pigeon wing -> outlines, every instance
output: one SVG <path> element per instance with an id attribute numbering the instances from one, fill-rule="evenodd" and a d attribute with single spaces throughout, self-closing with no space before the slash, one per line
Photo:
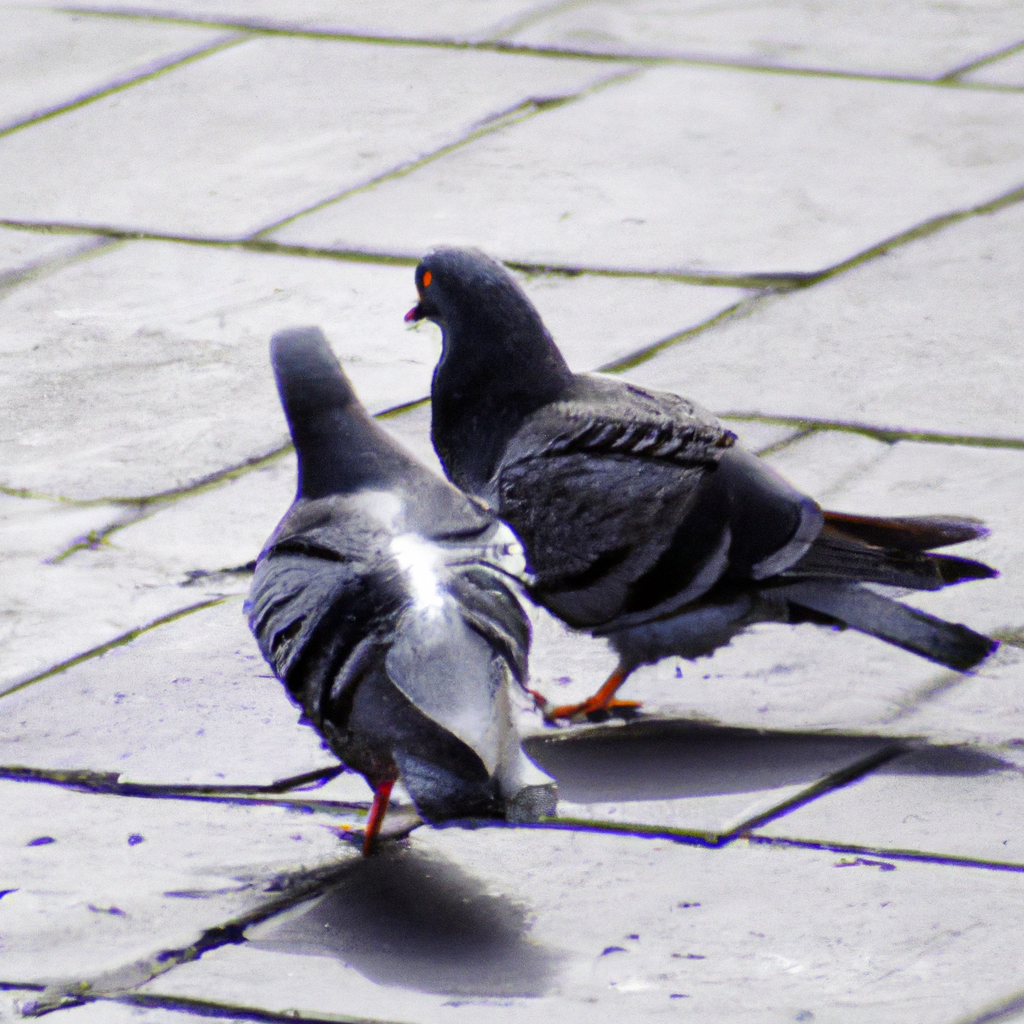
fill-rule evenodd
<path id="1" fill-rule="evenodd" d="M 536 597 L 573 626 L 592 628 L 613 619 L 630 606 L 632 588 L 657 565 L 723 454 L 736 439 L 700 407 L 676 396 L 647 392 L 621 382 L 581 377 L 568 399 L 545 406 L 527 420 L 507 448 L 495 477 L 493 498 L 500 516 L 511 525 L 525 545 Z M 675 565 L 674 594 L 686 589 L 687 579 L 699 583 L 693 596 L 707 589 L 725 566 L 722 556 L 726 519 L 723 515 L 705 525 L 700 541 L 690 546 L 690 565 Z M 718 569 L 706 571 L 717 553 Z"/>

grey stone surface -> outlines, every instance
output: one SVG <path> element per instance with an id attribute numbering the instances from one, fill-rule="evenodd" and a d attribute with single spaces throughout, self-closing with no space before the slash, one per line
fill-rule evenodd
<path id="1" fill-rule="evenodd" d="M 417 832 L 406 852 L 369 862 L 317 905 L 249 931 L 246 946 L 221 948 L 160 978 L 143 989 L 275 1009 L 417 1022 L 565 1020 L 591 1022 L 681 1015 L 700 1021 L 862 1021 L 882 1017 L 898 1024 L 955 1020 L 992 997 L 1024 983 L 1017 957 L 996 934 L 1017 926 L 1021 875 L 901 862 L 895 871 L 864 865 L 840 870 L 844 857 L 827 852 L 735 846 L 715 851 L 641 839 L 568 832 L 487 830 L 476 831 Z"/>
<path id="2" fill-rule="evenodd" d="M 85 554 L 57 562 L 40 560 L 43 553 L 50 559 L 69 543 L 121 520 L 123 512 L 105 505 L 89 509 L 59 509 L 16 516 L 6 515 L 0 554 L 0 635 L 5 653 L 0 672 L 0 692 L 72 658 L 162 617 L 223 594 L 225 581 L 218 578 L 186 590 L 175 580 L 123 563 L 96 567 Z M 5 498 L 4 504 L 25 501 Z M 21 543 L 38 548 L 18 549 Z"/>
<path id="3" fill-rule="evenodd" d="M 0 290 L 12 286 L 16 278 L 30 269 L 40 268 L 55 260 L 88 250 L 95 245 L 95 238 L 73 235 L 45 234 L 0 227 Z"/>
<path id="4" fill-rule="evenodd" d="M 0 976 L 6 981 L 50 982 L 95 976 L 194 942 L 203 930 L 250 911 L 280 895 L 271 889 L 274 878 L 357 857 L 357 851 L 340 841 L 333 827 L 340 819 L 324 814 L 300 814 L 282 808 L 168 800 L 152 800 L 76 793 L 46 784 L 0 782 L 7 819 L 0 842 L 4 887 L 11 890 L 0 901 L 3 940 L 0 949 Z"/>
<path id="5" fill-rule="evenodd" d="M 155 69 L 208 46 L 225 37 L 224 31 L 141 20 L 108 23 L 104 19 L 83 17 L 61 11 L 31 10 L 0 4 L 0 130 Z"/>
<path id="6" fill-rule="evenodd" d="M 114 226 L 191 236 L 241 237 L 458 140 L 488 119 L 502 115 L 533 97 L 550 98 L 575 93 L 614 71 L 602 63 L 517 57 L 475 51 L 395 46 L 282 36 L 256 38 L 220 52 L 0 140 L 0 175 L 9 185 L 0 201 L 0 217 Z M 63 170 L 69 161 L 76 169 L 70 180 Z"/>
<path id="7" fill-rule="evenodd" d="M 1019 255 L 1024 205 L 1018 204 L 997 213 L 972 218 L 901 247 L 805 291 L 769 299 L 746 315 L 716 326 L 628 373 L 634 382 L 682 392 L 715 410 L 812 417 L 896 428 L 1012 438 L 1024 438 L 1024 385 L 1019 371 L 1016 341 L 1024 315 L 1024 272 Z"/>
<path id="8" fill-rule="evenodd" d="M 739 273 L 819 271 L 929 218 L 987 201 L 1020 185 L 1024 168 L 1024 95 L 916 85 L 664 66 L 490 135 L 422 167 L 297 220 L 274 234 L 278 240 L 309 245 L 416 252 L 443 235 L 449 242 L 476 244 L 502 258 L 583 267 L 622 267 Z"/>
<path id="9" fill-rule="evenodd" d="M 964 81 L 988 84 L 1024 88 L 1024 50 L 1020 50 L 1004 58 L 985 65 L 963 76 Z"/>
<path id="10" fill-rule="evenodd" d="M 774 67 L 822 69 L 868 74 L 938 77 L 1018 40 L 1021 29 L 1018 6 L 1011 0 L 976 3 L 957 2 L 939 5 L 877 0 L 852 6 L 841 1 L 811 2 L 807 0 L 750 0 L 720 5 L 698 0 L 670 3 L 660 0 L 593 0 L 564 6 L 547 17 L 537 17 L 513 36 L 519 42 L 592 52 L 654 55 L 741 62 Z"/>
<path id="11" fill-rule="evenodd" d="M 142 14 L 216 21 L 222 19 L 249 25 L 356 34 L 379 35 L 383 37 L 440 39 L 460 41 L 488 38 L 503 29 L 517 25 L 524 15 L 551 7 L 551 1 L 529 0 L 441 0 L 428 6 L 416 0 L 390 0 L 385 4 L 367 4 L 358 0 L 292 0 L 285 6 L 273 0 L 100 0 L 76 0 L 69 6 L 77 10 L 115 11 L 131 15 Z M 45 4 L 49 0 L 34 0 Z"/>
<path id="12" fill-rule="evenodd" d="M 419 397 L 427 390 L 435 352 L 401 322 L 412 289 L 410 269 L 243 253 L 139 241 L 110 251 L 14 290 L 4 301 L 4 325 L 0 332 L 4 391 L 10 396 L 3 418 L 3 484 L 72 497 L 141 496 L 190 484 L 197 479 L 273 450 L 288 438 L 267 356 L 270 334 L 283 327 L 316 322 L 326 330 L 365 403 L 373 410 Z"/>
<path id="13" fill-rule="evenodd" d="M 140 636 L 132 642 L 0 698 L 0 764 L 45 769 L 81 769 L 120 774 L 122 781 L 166 784 L 265 785 L 337 763 L 337 759 L 323 749 L 314 730 L 298 724 L 299 712 L 264 662 L 249 633 L 238 598 L 193 614 Z"/>
<path id="14" fill-rule="evenodd" d="M 270 335 L 283 327 L 312 323 L 322 325 L 365 404 L 374 411 L 426 396 L 441 342 L 436 327 L 409 329 L 401 318 L 415 300 L 412 268 L 189 247 L 161 242 L 135 242 L 107 251 L 16 289 L 3 300 L 0 381 L 9 398 L 0 422 L 0 484 L 68 497 L 141 496 L 177 487 L 274 449 L 288 438 L 267 356 Z M 524 282 L 558 335 L 573 366 L 590 370 L 699 323 L 743 298 L 739 289 L 690 286 L 672 282 L 542 276 Z M 644 326 L 635 327 L 641 309 Z"/>
<path id="15" fill-rule="evenodd" d="M 1018 765 L 1006 760 L 1007 751 L 987 751 L 981 747 L 931 747 L 903 755 L 850 785 L 830 793 L 754 831 L 758 835 L 924 853 L 937 856 L 974 858 L 996 863 L 1024 864 L 1024 842 L 1020 837 L 1019 822 L 1024 809 L 1024 774 Z"/>

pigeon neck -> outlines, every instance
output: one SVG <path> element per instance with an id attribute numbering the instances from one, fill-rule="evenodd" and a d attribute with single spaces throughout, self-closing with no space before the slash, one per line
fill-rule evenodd
<path id="1" fill-rule="evenodd" d="M 484 493 L 505 447 L 530 413 L 562 396 L 574 377 L 536 313 L 531 306 L 519 320 L 507 318 L 502 323 L 449 321 L 443 324 L 444 350 L 432 381 L 432 440 L 447 474 L 461 489 L 480 495 Z"/>
<path id="2" fill-rule="evenodd" d="M 361 408 L 354 405 L 333 405 L 304 412 L 302 416 L 294 417 L 293 410 L 288 410 L 290 427 L 298 458 L 298 496 L 313 499 L 333 494 L 353 493 L 368 488 L 387 487 L 408 474 L 407 460 Z"/>

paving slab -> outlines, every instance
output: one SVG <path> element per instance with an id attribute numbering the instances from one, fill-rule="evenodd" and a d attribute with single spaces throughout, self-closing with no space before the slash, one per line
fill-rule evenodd
<path id="1" fill-rule="evenodd" d="M 1024 49 L 1018 51 L 1002 59 L 986 64 L 974 71 L 969 72 L 963 76 L 963 81 L 1005 86 L 1024 88 Z"/>
<path id="2" fill-rule="evenodd" d="M 0 131 L 171 63 L 202 50 L 227 37 L 224 31 L 185 25 L 176 25 L 143 20 L 110 20 L 77 16 L 69 12 L 27 9 L 0 4 Z"/>
<path id="3" fill-rule="evenodd" d="M 359 856 L 351 845 L 341 843 L 333 827 L 342 819 L 321 813 L 302 814 L 282 808 L 168 800 L 151 800 L 70 792 L 57 786 L 0 781 L 7 821 L 0 843 L 5 894 L 0 904 L 3 939 L 0 948 L 0 975 L 5 981 L 46 982 L 87 977 L 121 968 L 165 950 L 183 949 L 198 939 L 202 931 L 253 910 L 279 896 L 283 887 L 275 879 Z"/>
<path id="4" fill-rule="evenodd" d="M 987 862 L 1024 866 L 1024 845 L 1018 827 L 1024 808 L 1024 771 L 1006 756 L 1015 753 L 1021 762 L 1019 747 L 1010 751 L 961 746 L 924 748 L 904 754 L 841 789 L 834 790 L 754 830 L 755 835 L 896 851 L 906 851 L 944 858 L 971 858 Z"/>
<path id="5" fill-rule="evenodd" d="M 741 843 L 716 851 L 627 837 L 568 832 L 486 829 L 472 833 L 450 830 L 417 833 L 404 848 L 366 862 L 320 902 L 249 930 L 246 945 L 220 948 L 157 979 L 142 989 L 311 1016 L 374 1017 L 413 1022 L 565 1020 L 592 1021 L 677 1017 L 705 1021 L 861 1021 L 879 1014 L 899 1024 L 954 1019 L 1024 982 L 1020 966 L 1004 939 L 1019 914 L 1021 874 L 901 862 L 894 871 L 868 866 L 839 870 L 844 857 L 819 851 L 751 847 Z"/>
<path id="6" fill-rule="evenodd" d="M 210 21 L 224 20 L 252 26 L 398 38 L 419 38 L 436 40 L 467 41 L 485 39 L 520 22 L 523 16 L 553 6 L 536 0 L 444 0 L 427 6 L 415 0 L 393 0 L 389 3 L 368 5 L 358 0 L 293 0 L 285 7 L 271 0 L 142 0 L 138 2 L 119 2 L 115 0 L 77 0 L 69 6 L 74 9 L 122 13 L 129 16 L 149 15 Z M 45 4 L 50 0 L 34 0 Z"/>
<path id="7" fill-rule="evenodd" d="M 282 35 L 257 37 L 181 67 L 0 140 L 0 175 L 11 184 L 0 201 L 0 218 L 91 224 L 190 236 L 241 237 L 459 140 L 476 127 L 529 101 L 572 95 L 615 72 L 602 62 L 515 56 L 461 49 L 377 45 Z"/>
<path id="8" fill-rule="evenodd" d="M 74 498 L 137 497 L 177 488 L 275 449 L 288 438 L 267 356 L 270 337 L 277 329 L 302 324 L 322 325 L 365 405 L 375 411 L 424 397 L 441 347 L 437 328 L 408 329 L 401 318 L 415 300 L 412 268 L 269 254 L 159 242 L 134 242 L 106 251 L 15 289 L 3 301 L 0 382 L 10 397 L 0 422 L 1 484 Z M 524 280 L 555 329 L 574 368 L 591 370 L 700 323 L 743 298 L 742 290 L 671 283 L 543 275 Z M 644 327 L 633 327 L 642 309 Z"/>
<path id="9" fill-rule="evenodd" d="M 144 633 L 131 642 L 1 698 L 0 764 L 54 770 L 85 770 L 119 774 L 122 780 L 136 783 L 264 786 L 338 763 L 310 727 L 298 725 L 299 712 L 263 660 L 245 622 L 239 598 Z"/>
<path id="10" fill-rule="evenodd" d="M 550 14 L 537 16 L 511 37 L 517 42 L 589 52 L 681 57 L 699 60 L 733 61 L 766 66 L 885 75 L 939 77 L 1017 41 L 1021 30 L 1018 6 L 1011 1 L 933 5 L 874 0 L 851 7 L 838 0 L 823 3 L 804 0 L 776 0 L 770 3 L 748 0 L 726 6 L 691 0 L 673 4 L 662 0 L 594 0 L 557 8 Z"/>
<path id="11" fill-rule="evenodd" d="M 627 373 L 628 380 L 683 393 L 714 410 L 809 417 L 902 429 L 1015 438 L 1024 438 L 1024 391 L 1014 342 L 1024 315 L 1024 268 L 1019 257 L 1019 240 L 1024 229 L 1024 205 L 1018 204 L 998 212 L 968 219 L 925 238 L 908 243 L 807 290 L 767 299 L 744 315 L 712 327 Z"/>
<path id="12" fill-rule="evenodd" d="M 740 274 L 820 271 L 933 217 L 990 200 L 1019 186 L 1024 173 L 1024 96 L 1014 93 L 690 67 L 661 67 L 479 139 L 400 178 L 392 179 L 293 222 L 272 235 L 283 242 L 338 248 L 370 248 L 398 253 L 418 252 L 441 237 L 453 244 L 475 244 L 499 258 L 575 267 L 610 267 Z"/>

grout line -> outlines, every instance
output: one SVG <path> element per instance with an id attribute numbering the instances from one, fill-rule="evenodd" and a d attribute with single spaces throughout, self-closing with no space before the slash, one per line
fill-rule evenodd
<path id="1" fill-rule="evenodd" d="M 895 443 L 900 441 L 1015 450 L 1024 450 L 1024 439 L 974 435 L 949 434 L 927 431 L 917 431 L 908 429 L 879 427 L 848 421 L 819 419 L 805 417 L 743 412 L 723 412 L 715 413 L 719 417 L 738 421 L 771 423 L 789 426 L 810 432 L 825 430 L 861 434 L 886 443 Z"/>
<path id="2" fill-rule="evenodd" d="M 373 189 L 388 182 L 400 179 L 480 139 L 526 121 L 550 109 L 581 101 L 594 93 L 634 78 L 639 72 L 634 68 L 611 76 L 571 94 L 543 100 L 526 99 L 512 109 L 491 118 L 461 138 L 442 146 L 430 153 L 406 162 L 363 183 L 343 190 L 304 209 L 259 229 L 251 234 L 248 239 L 257 240 L 294 222 L 353 196 Z"/>
<path id="3" fill-rule="evenodd" d="M 958 81 L 960 77 L 990 64 L 1006 58 L 1024 50 L 1024 40 L 1010 45 L 987 55 L 967 63 L 947 73 L 935 81 L 942 83 Z"/>
<path id="4" fill-rule="evenodd" d="M 181 964 L 198 960 L 206 953 L 225 945 L 243 943 L 246 929 L 320 894 L 326 888 L 345 877 L 363 858 L 350 855 L 343 860 L 327 866 L 299 874 L 278 876 L 264 892 L 280 892 L 279 896 L 270 899 L 261 906 L 231 919 L 223 924 L 204 929 L 196 940 L 187 947 L 163 950 L 153 955 L 90 979 L 59 982 L 48 987 L 38 999 L 21 1007 L 22 1016 L 33 1017 L 99 1000 L 123 996 Z"/>
<path id="5" fill-rule="evenodd" d="M 158 994 L 132 992 L 112 998 L 114 1002 L 142 1008 L 165 1009 L 170 1011 L 181 1010 L 189 1014 L 201 1017 L 214 1017 L 245 1021 L 264 1022 L 268 1024 L 317 1024 L 396 1024 L 375 1017 L 371 1019 L 362 1017 L 327 1015 L 310 1016 L 294 1010 L 286 1010 L 279 1013 L 267 1010 L 180 996 L 166 996 Z"/>
<path id="6" fill-rule="evenodd" d="M 1012 873 L 1024 873 L 1024 864 L 984 860 L 980 858 L 962 857 L 952 855 L 934 854 L 911 850 L 864 846 L 849 844 L 766 836 L 754 834 L 744 834 L 738 837 L 756 845 L 766 845 L 858 855 L 862 854 L 889 859 L 954 867 L 963 867 Z"/>
<path id="7" fill-rule="evenodd" d="M 107 773 L 84 770 L 54 770 L 25 768 L 18 766 L 0 766 L 0 780 L 47 785 L 93 795 L 109 795 L 127 799 L 170 800 L 251 806 L 270 806 L 290 810 L 335 814 L 339 813 L 362 817 L 368 814 L 371 802 L 306 799 L 283 797 L 271 788 L 254 786 L 207 786 L 119 782 L 117 773 Z M 344 771 L 343 767 L 334 772 L 335 776 Z"/>
<path id="8" fill-rule="evenodd" d="M 665 350 L 690 339 L 710 328 L 738 316 L 746 315 L 761 301 L 767 292 L 741 299 L 741 300 L 700 323 L 640 349 L 628 355 L 598 367 L 597 372 L 620 373 L 633 369 L 645 363 Z"/>
<path id="9" fill-rule="evenodd" d="M 70 252 L 56 254 L 5 272 L 0 275 L 0 298 L 4 297 L 19 286 L 44 278 L 86 259 L 101 255 L 118 247 L 123 243 L 119 240 L 103 236 L 88 236 L 88 240 L 81 246 Z"/>
<path id="10" fill-rule="evenodd" d="M 1024 993 L 1019 993 L 982 1012 L 980 1015 L 960 1019 L 956 1024 L 991 1024 L 996 1021 L 1005 1020 L 1012 1016 L 1016 1017 L 1019 1011 L 1024 1010 Z"/>
<path id="11" fill-rule="evenodd" d="M 77 665 L 130 642 L 148 631 L 175 621 L 192 613 L 224 603 L 233 597 L 229 596 L 209 599 L 177 610 L 131 630 L 95 647 L 57 664 L 40 673 L 31 676 L 16 683 L 0 693 L 0 699 L 23 689 L 31 685 L 61 673 Z"/>
<path id="12" fill-rule="evenodd" d="M 754 452 L 758 457 L 767 457 L 775 454 L 788 448 L 794 444 L 819 432 L 818 428 L 809 428 L 805 429 L 799 429 L 789 436 L 766 446 L 760 449 L 755 449 Z"/>
<path id="13" fill-rule="evenodd" d="M 579 50 L 562 46 L 536 46 L 494 39 L 476 40 L 391 36 L 362 32 L 283 26 L 231 18 L 209 20 L 144 11 L 128 12 L 64 6 L 54 10 L 86 16 L 150 21 L 247 32 L 254 36 L 313 39 L 338 42 L 485 52 L 511 55 L 610 63 L 632 63 L 652 67 L 677 66 L 731 70 L 753 73 L 952 88 L 992 91 L 1022 91 L 1020 87 L 981 83 L 962 82 L 948 75 L 940 78 L 780 65 L 769 65 L 748 61 L 678 55 L 674 56 Z"/>
<path id="14" fill-rule="evenodd" d="M 218 40 L 200 49 L 169 58 L 166 63 L 128 78 L 123 79 L 72 101 L 33 115 L 19 122 L 0 128 L 0 138 L 80 108 L 144 82 L 154 79 L 166 73 L 245 42 L 253 37 L 249 34 L 240 34 Z M 67 13 L 83 14 L 87 12 L 71 11 Z"/>
<path id="15" fill-rule="evenodd" d="M 226 248 L 271 255 L 291 256 L 388 266 L 416 267 L 423 254 L 399 254 L 350 249 L 336 249 L 287 243 L 252 237 L 221 238 L 181 235 L 149 230 L 122 228 L 106 225 L 0 219 L 0 227 L 44 233 L 97 235 L 124 241 L 158 241 L 214 248 Z M 751 273 L 690 272 L 676 269 L 644 270 L 594 266 L 581 266 L 508 260 L 505 265 L 526 274 L 574 277 L 585 275 L 626 279 L 661 280 L 712 287 L 727 287 L 787 291 L 815 283 L 817 274 L 831 272 L 795 273 L 785 272 Z M 303 211 L 292 216 L 299 217 L 309 211 Z"/>
<path id="16" fill-rule="evenodd" d="M 790 799 L 736 827 L 723 837 L 723 841 L 728 842 L 743 836 L 752 829 L 768 824 L 825 795 L 845 787 L 906 752 L 907 747 L 903 744 L 897 742 L 886 745 L 880 750 L 861 759 L 849 766 L 832 773 Z"/>

